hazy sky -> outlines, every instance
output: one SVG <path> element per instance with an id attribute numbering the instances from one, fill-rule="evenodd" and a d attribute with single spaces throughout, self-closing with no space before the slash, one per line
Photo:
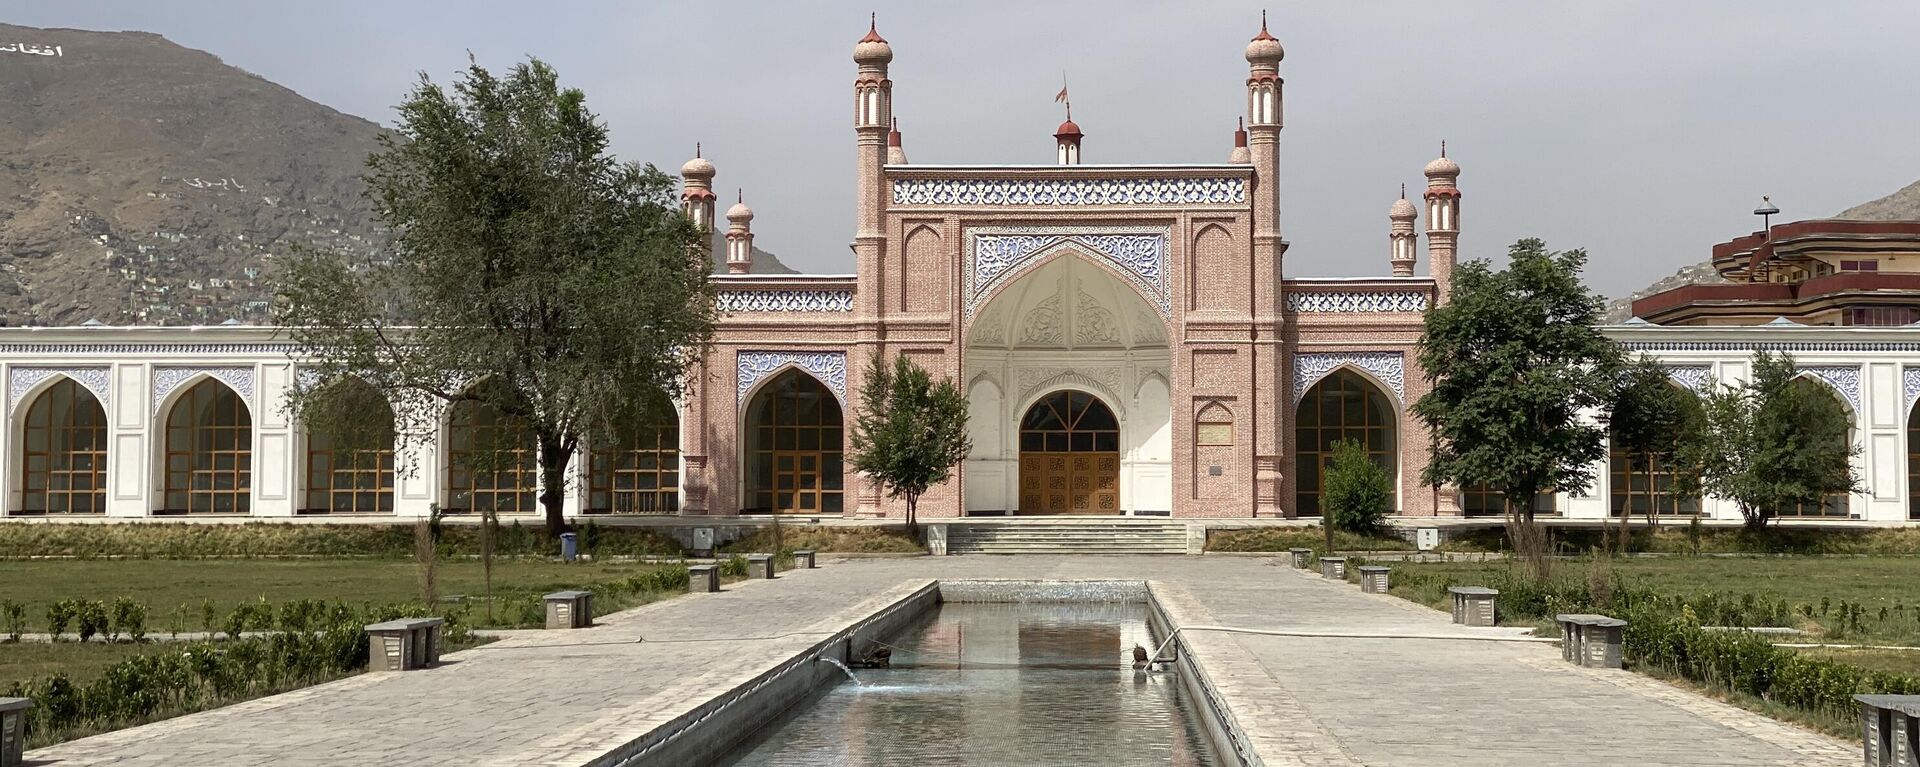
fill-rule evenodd
<path id="1" fill-rule="evenodd" d="M 1920 3 L 1906 1 L 1812 3 L 1781 0 L 1365 2 L 1275 3 L 1270 28 L 1285 46 L 1286 120 L 1282 141 L 1283 226 L 1291 276 L 1385 274 L 1388 208 L 1402 182 L 1416 190 L 1441 138 L 1462 167 L 1464 256 L 1499 256 L 1515 238 L 1538 235 L 1555 247 L 1587 247 L 1593 287 L 1617 296 L 1707 256 L 1709 245 L 1758 227 L 1750 211 L 1769 193 L 1788 219 L 1827 216 L 1920 179 L 1915 46 Z M 1259 2 L 1005 2 L 982 0 L 934 4 L 814 2 L 384 2 L 345 0 L 311 3 L 10 0 L 0 20 L 27 25 L 156 31 L 347 112 L 386 123 L 418 71 L 445 82 L 472 52 L 487 66 L 504 67 L 531 54 L 551 62 L 611 125 L 617 153 L 675 171 L 702 140 L 725 191 L 741 185 L 756 211 L 757 244 L 802 271 L 851 271 L 852 214 L 851 49 L 878 5 L 880 31 L 893 44 L 896 110 L 914 163 L 1052 163 L 1053 98 L 1066 71 L 1089 163 L 1224 161 L 1243 101 L 1245 42 L 1258 29 Z"/>

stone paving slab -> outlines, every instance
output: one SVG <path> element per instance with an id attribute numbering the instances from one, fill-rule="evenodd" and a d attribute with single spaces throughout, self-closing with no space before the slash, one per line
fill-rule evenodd
<path id="1" fill-rule="evenodd" d="M 1292 630 L 1416 634 L 1512 631 L 1453 627 L 1440 612 L 1283 567 L 1276 560 L 1240 557 L 969 557 L 833 560 L 816 570 L 789 571 L 774 581 L 742 581 L 717 594 L 689 595 L 603 618 L 592 630 L 517 633 L 483 648 L 449 655 L 444 666 L 421 671 L 371 674 L 31 752 L 29 762 L 47 765 L 320 765 L 390 763 L 421 765 L 578 765 L 768 669 L 931 578 L 1128 578 L 1154 581 L 1178 622 Z M 1267 765 L 1851 765 L 1859 760 L 1857 748 L 1627 672 L 1580 669 L 1564 663 L 1552 645 L 1450 640 L 1270 637 L 1194 631 L 1187 642 Z"/>

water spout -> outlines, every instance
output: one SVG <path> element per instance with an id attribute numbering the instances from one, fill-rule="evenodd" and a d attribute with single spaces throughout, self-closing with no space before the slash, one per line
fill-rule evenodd
<path id="1" fill-rule="evenodd" d="M 852 671 L 849 667 L 842 662 L 834 658 L 825 656 L 821 656 L 816 659 L 817 661 L 829 663 L 843 671 L 847 677 L 857 686 L 864 686 L 864 684 Z"/>

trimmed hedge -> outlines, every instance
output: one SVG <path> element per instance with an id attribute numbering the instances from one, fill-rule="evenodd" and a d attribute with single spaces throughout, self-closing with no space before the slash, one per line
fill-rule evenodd
<path id="1" fill-rule="evenodd" d="M 236 524 L 173 524 L 151 523 L 99 524 L 0 524 L 0 557 L 16 558 L 39 557 L 186 559 L 216 557 L 362 557 L 412 559 L 416 548 L 412 520 L 394 524 L 309 524 L 252 522 Z M 585 552 L 597 556 L 631 555 L 678 556 L 683 550 L 672 538 L 650 528 L 602 525 L 590 519 L 575 526 Z M 560 542 L 547 534 L 544 525 L 514 520 L 496 527 L 495 551 L 498 556 L 558 556 Z M 443 525 L 439 547 L 442 556 L 478 556 L 480 525 L 451 523 Z"/>
<path id="2" fill-rule="evenodd" d="M 62 673 L 10 685 L 3 694 L 9 697 L 31 697 L 36 703 L 26 714 L 26 737 L 32 746 L 42 746 L 85 735 L 125 727 L 321 682 L 363 670 L 369 660 L 365 624 L 412 615 L 433 614 L 417 605 L 354 606 L 305 600 L 285 605 L 278 611 L 279 632 L 219 641 L 200 641 L 170 646 L 167 651 L 132 657 L 110 666 L 96 679 L 82 687 Z M 461 612 L 445 614 L 444 641 L 453 646 L 472 639 Z M 262 604 L 268 616 L 276 612 Z"/>

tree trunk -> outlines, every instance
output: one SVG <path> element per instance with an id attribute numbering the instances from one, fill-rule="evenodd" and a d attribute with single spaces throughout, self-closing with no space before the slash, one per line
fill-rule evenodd
<path id="1" fill-rule="evenodd" d="M 568 530 L 564 515 L 564 501 L 567 473 L 573 451 L 564 445 L 561 437 L 542 434 L 539 438 L 541 489 L 539 499 L 545 513 L 546 528 L 550 536 L 556 538 Z"/>
<path id="2" fill-rule="evenodd" d="M 1333 530 L 1327 509 L 1323 507 L 1321 510 L 1321 520 L 1325 541 L 1325 549 L 1322 556 L 1333 556 L 1335 547 Z"/>
<path id="3" fill-rule="evenodd" d="M 917 539 L 918 535 L 917 516 L 917 503 L 920 493 L 909 493 L 904 494 L 906 506 L 906 525 L 909 536 Z"/>

